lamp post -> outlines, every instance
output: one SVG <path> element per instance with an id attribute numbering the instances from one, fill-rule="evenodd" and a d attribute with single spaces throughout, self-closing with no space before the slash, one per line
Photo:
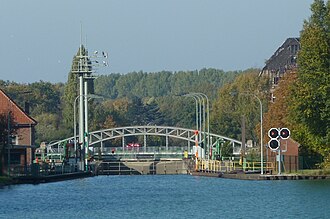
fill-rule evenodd
<path id="1" fill-rule="evenodd" d="M 196 117 L 195 115 L 196 119 L 196 130 L 199 130 L 198 119 L 198 99 L 196 97 L 192 96 L 195 101 L 195 105 L 196 107 L 195 106 L 196 112 L 195 111 L 196 115 Z"/>
<path id="2" fill-rule="evenodd" d="M 259 97 L 258 97 L 254 94 L 252 95 L 259 101 L 260 107 L 260 144 L 261 156 L 260 154 L 261 160 L 261 174 L 264 174 L 263 156 L 263 110 L 262 103 Z"/>
<path id="3" fill-rule="evenodd" d="M 195 100 L 196 106 L 196 129 L 195 136 L 196 134 L 195 140 L 196 146 L 195 144 L 196 150 L 196 161 L 198 158 L 197 156 L 202 153 L 198 153 L 198 147 L 199 137 L 197 137 L 201 135 L 201 111 L 198 110 L 199 105 L 200 107 L 200 102 L 198 97 L 190 95 L 191 94 L 185 94 L 182 96 L 187 97 L 191 97 Z M 200 115 L 200 116 L 198 115 L 199 113 Z M 200 113 L 197 112 L 199 111 Z M 201 107 L 200 108 L 201 110 Z"/>
<path id="4" fill-rule="evenodd" d="M 198 101 L 197 97 L 186 94 L 182 96 L 188 97 L 192 97 L 195 101 L 196 105 L 196 117 L 195 115 L 196 121 L 196 130 L 200 131 L 199 130 L 199 126 L 198 121 L 199 123 L 198 116 L 198 109 L 199 103 L 198 105 L 199 99 Z"/>
<path id="5" fill-rule="evenodd" d="M 203 93 L 194 93 L 192 94 L 200 95 L 206 98 L 207 106 L 207 137 L 208 135 L 207 140 L 207 145 L 206 143 L 208 153 L 208 157 L 209 159 L 210 151 L 210 114 L 209 109 L 210 111 L 209 103 L 209 99 L 207 95 Z M 204 116 L 204 120 L 205 122 L 205 118 Z M 205 113 L 205 108 L 204 111 Z M 204 127 L 205 129 L 205 126 Z"/>
<path id="6" fill-rule="evenodd" d="M 262 103 L 259 97 L 253 93 L 243 92 L 245 93 L 239 93 L 239 95 L 249 95 L 254 97 L 259 101 L 260 107 L 260 151 L 261 167 L 261 174 L 264 174 L 263 156 L 263 110 Z"/>
<path id="7" fill-rule="evenodd" d="M 202 95 L 199 94 L 201 93 L 189 93 L 182 96 L 190 97 L 193 97 L 196 101 L 196 118 L 197 116 L 197 101 L 198 99 L 199 107 L 199 130 L 199 142 L 202 142 L 202 119 L 203 121 L 204 137 L 204 143 L 205 141 L 205 126 L 206 128 L 205 121 L 205 101 Z M 202 102 L 203 104 L 203 120 L 202 118 Z M 197 117 L 196 120 L 197 122 Z M 206 151 L 205 149 L 204 152 Z M 198 128 L 197 129 L 198 131 Z"/>
<path id="8" fill-rule="evenodd" d="M 77 136 L 76 131 L 76 103 L 77 99 L 82 95 L 79 95 L 75 98 L 74 103 L 74 110 L 73 108 L 74 112 L 74 125 L 73 123 L 74 131 L 74 148 L 75 152 L 76 162 L 77 164 L 77 143 L 76 134 Z"/>
<path id="9" fill-rule="evenodd" d="M 203 106 L 202 108 L 200 104 L 200 111 L 203 111 L 203 119 L 200 120 L 203 120 L 203 132 L 204 132 L 203 136 L 203 140 L 202 141 L 202 136 L 200 136 L 200 141 L 204 143 L 202 144 L 205 144 L 204 149 L 205 147 L 204 151 L 204 155 L 206 155 L 207 148 L 206 147 L 205 140 L 206 124 L 205 122 L 206 118 L 205 105 L 205 101 L 204 99 L 200 94 L 196 93 L 191 93 L 191 95 L 193 95 L 199 98 L 201 102 L 203 105 Z M 201 126 L 201 131 L 202 129 L 202 124 L 200 124 Z M 202 132 L 199 133 L 202 134 Z"/>

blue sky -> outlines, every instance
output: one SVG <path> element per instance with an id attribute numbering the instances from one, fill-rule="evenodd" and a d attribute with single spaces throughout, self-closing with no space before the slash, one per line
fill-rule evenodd
<path id="1" fill-rule="evenodd" d="M 287 37 L 298 37 L 304 21 L 310 16 L 310 6 L 313 0 L 95 0 L 91 1 L 83 0 L 58 0 L 54 1 L 38 0 L 21 1 L 17 0 L 2 0 L 0 10 L 0 26 L 1 30 L 0 45 L 0 58 L 1 62 L 0 79 L 25 83 L 29 83 L 37 81 L 66 82 L 73 58 L 79 47 L 80 43 L 81 22 L 83 26 L 83 36 L 89 52 L 105 50 L 109 53 L 109 67 L 96 70 L 98 74 L 125 73 L 142 70 L 146 72 L 192 70 L 211 67 L 226 70 L 242 70 L 253 67 L 262 68 L 264 63 L 283 42 Z"/>

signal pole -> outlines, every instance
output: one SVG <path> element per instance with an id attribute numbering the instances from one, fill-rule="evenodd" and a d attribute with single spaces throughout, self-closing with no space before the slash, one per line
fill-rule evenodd
<path id="1" fill-rule="evenodd" d="M 106 52 L 102 52 L 102 57 L 99 57 L 97 51 L 94 52 L 94 55 L 90 56 L 88 54 L 88 50 L 83 46 L 82 39 L 82 33 L 81 35 L 79 53 L 79 55 L 75 58 L 79 60 L 76 63 L 76 68 L 71 71 L 79 76 L 79 81 L 79 145 L 81 145 L 81 151 L 83 151 L 83 157 L 80 161 L 80 170 L 88 171 L 88 154 L 89 150 L 88 135 L 88 81 L 95 79 L 95 76 L 92 76 L 93 71 L 93 67 L 100 66 L 97 58 L 101 58 L 105 59 L 109 58 Z M 103 66 L 108 66 L 107 62 L 103 60 Z"/>
<path id="2" fill-rule="evenodd" d="M 268 132 L 268 136 L 270 137 L 270 141 L 268 143 L 269 148 L 274 152 L 276 152 L 278 153 L 277 157 L 278 163 L 278 175 L 281 175 L 281 163 L 282 159 L 281 156 L 281 152 L 286 152 L 287 148 L 284 150 L 281 149 L 280 139 L 282 139 L 287 140 L 290 136 L 290 130 L 287 128 L 271 128 Z"/>

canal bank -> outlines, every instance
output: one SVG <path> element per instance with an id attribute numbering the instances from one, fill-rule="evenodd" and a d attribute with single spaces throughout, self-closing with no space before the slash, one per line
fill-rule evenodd
<path id="1" fill-rule="evenodd" d="M 3 176 L 0 176 L 0 188 L 4 186 L 5 186 L 13 184 L 13 180 L 11 178 Z"/>
<path id="2" fill-rule="evenodd" d="M 246 173 L 242 172 L 234 173 L 225 173 L 219 172 L 221 173 L 203 172 L 198 172 L 194 171 L 190 173 L 192 174 L 191 175 L 195 176 L 214 177 L 228 179 L 249 180 L 323 180 L 330 179 L 330 175 L 306 175 L 290 174 L 274 175 L 270 175 L 268 174 L 262 175 L 259 173 Z"/>
<path id="3" fill-rule="evenodd" d="M 9 178 L 5 181 L 1 183 L 0 182 L 0 187 L 5 186 L 17 184 L 35 184 L 53 182 L 82 178 L 91 177 L 95 175 L 91 172 L 76 172 L 72 173 L 68 173 L 58 174 L 43 176 L 21 176 Z"/>

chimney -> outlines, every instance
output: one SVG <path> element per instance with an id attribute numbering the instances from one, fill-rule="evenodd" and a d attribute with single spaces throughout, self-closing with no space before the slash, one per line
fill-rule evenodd
<path id="1" fill-rule="evenodd" d="M 24 109 L 25 113 L 30 114 L 30 109 L 29 102 L 26 101 L 24 104 L 25 108 Z"/>

